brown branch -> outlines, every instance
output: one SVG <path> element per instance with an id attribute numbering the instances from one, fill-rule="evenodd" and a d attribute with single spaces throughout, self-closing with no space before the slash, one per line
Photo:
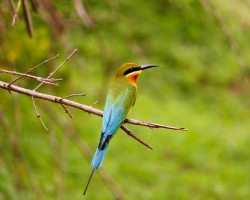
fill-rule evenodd
<path id="1" fill-rule="evenodd" d="M 13 15 L 12 24 L 11 24 L 13 27 L 18 19 L 18 13 L 20 8 L 21 2 L 21 0 L 19 0 L 17 6 L 16 10 L 15 10 Z"/>
<path id="2" fill-rule="evenodd" d="M 44 18 L 47 22 L 51 29 L 54 36 L 58 38 L 58 36 L 62 43 L 63 41 L 63 39 L 61 37 L 65 30 L 66 30 L 67 24 L 66 20 L 63 17 L 60 12 L 58 12 L 54 5 L 55 3 L 55 1 L 47 0 L 39 0 L 39 9 L 43 12 L 40 12 Z"/>
<path id="3" fill-rule="evenodd" d="M 34 12 L 38 12 L 39 8 L 39 0 L 30 0 L 31 5 Z"/>
<path id="4" fill-rule="evenodd" d="M 10 8 L 10 10 L 13 17 L 15 13 L 15 6 L 13 0 L 8 0 L 8 1 Z"/>
<path id="5" fill-rule="evenodd" d="M 0 73 L 5 73 L 15 75 L 22 75 L 20 76 L 19 77 L 23 76 L 21 77 L 26 77 L 30 78 L 35 79 L 40 82 L 42 82 L 42 80 L 45 84 L 49 84 L 55 86 L 60 86 L 56 83 L 52 83 L 56 81 L 61 81 L 64 79 L 45 79 L 41 77 L 36 76 L 22 73 L 19 72 L 6 70 L 0 69 Z M 14 83 L 9 83 L 12 84 Z"/>
<path id="6" fill-rule="evenodd" d="M 64 99 L 65 99 L 77 96 L 86 96 L 86 94 L 85 93 L 82 93 L 78 94 L 72 94 L 61 98 Z M 65 107 L 67 106 L 65 106 L 62 104 L 61 104 L 65 111 L 70 117 L 71 118 L 73 118 L 73 115 L 68 111 L 70 110 Z"/>
<path id="7" fill-rule="evenodd" d="M 40 77 L 35 77 L 36 76 L 27 75 L 37 68 L 50 61 L 54 59 L 59 57 L 58 53 L 57 55 L 51 58 L 46 60 L 32 68 L 31 68 L 27 71 L 25 73 L 21 73 L 21 75 L 17 78 L 12 81 L 8 86 L 10 87 L 11 85 L 22 78 L 22 77 L 27 76 L 34 78 L 34 77 L 38 80 L 43 82 L 41 84 L 43 83 L 50 84 L 57 86 L 59 84 L 55 84 L 47 81 L 49 80 L 53 80 L 55 79 L 50 79 L 50 77 L 46 79 L 44 79 Z M 46 131 L 48 131 L 48 130 L 41 117 L 36 107 L 35 101 L 33 96 L 32 95 L 32 100 L 35 110 L 37 118 L 39 119 Z M 69 113 L 66 108 L 66 111 L 69 115 Z M 10 93 L 10 90 L 9 91 Z"/>
<path id="8" fill-rule="evenodd" d="M 48 79 L 50 79 L 55 74 L 57 70 L 59 70 L 62 65 L 67 61 L 68 61 L 71 56 L 76 52 L 77 52 L 77 49 L 73 49 L 75 50 L 60 64 L 53 72 L 51 72 L 47 78 Z M 32 94 L 32 99 L 34 107 L 36 111 L 37 118 L 39 119 L 43 126 L 44 126 L 45 130 L 48 130 L 44 123 L 43 122 L 39 114 L 35 104 L 34 97 Z M 32 90 L 34 91 L 36 90 L 45 83 L 43 80 L 37 87 Z M 66 114 L 67 112 L 72 119 L 72 115 L 69 112 L 67 108 L 61 104 L 65 110 L 66 112 Z"/>
<path id="9" fill-rule="evenodd" d="M 0 81 L 0 88 L 6 89 L 7 90 L 16 92 L 30 96 L 33 96 L 31 97 L 50 101 L 56 103 L 62 104 L 77 108 L 89 113 L 99 116 L 103 116 L 103 111 L 97 109 L 90 106 L 84 105 L 67 99 L 63 99 L 63 98 L 51 95 L 40 93 L 33 90 L 26 89 L 18 86 L 12 85 L 9 86 L 9 84 L 5 82 Z M 125 122 L 131 124 L 144 126 L 152 128 L 160 128 L 176 130 L 188 130 L 184 128 L 179 128 L 171 126 L 162 125 L 149 122 L 143 122 L 138 120 L 132 119 L 126 119 Z M 136 140 L 138 139 L 134 137 Z M 133 138 L 132 134 L 131 135 Z"/>
<path id="10" fill-rule="evenodd" d="M 36 107 L 35 100 L 34 101 L 34 96 L 32 96 L 32 100 L 35 110 L 37 118 L 39 119 L 46 131 L 48 131 L 48 129 L 42 120 L 40 115 Z"/>
<path id="11" fill-rule="evenodd" d="M 164 125 L 153 123 L 149 122 L 145 122 L 133 119 L 127 119 L 123 122 L 126 123 L 128 123 L 136 125 L 145 126 L 151 128 L 162 128 L 174 130 L 178 130 L 187 131 L 188 129 L 176 127 Z"/>
<path id="12" fill-rule="evenodd" d="M 74 6 L 77 14 L 84 25 L 88 28 L 95 28 L 95 25 L 92 19 L 89 14 L 88 14 L 82 1 L 80 0 L 74 0 Z"/>
<path id="13" fill-rule="evenodd" d="M 128 128 L 123 125 L 121 125 L 121 129 L 127 133 L 127 134 L 135 139 L 145 146 L 151 150 L 153 150 L 153 148 L 139 138 L 132 133 Z"/>
<path id="14" fill-rule="evenodd" d="M 25 19 L 26 26 L 30 37 L 32 38 L 34 34 L 33 26 L 32 21 L 31 15 L 29 10 L 28 5 L 26 0 L 22 0 L 23 10 L 24 15 Z"/>
<path id="15" fill-rule="evenodd" d="M 66 108 L 66 105 L 65 107 L 62 103 L 61 105 L 64 109 L 66 113 L 71 117 L 69 118 L 73 118 L 73 115 L 68 111 L 70 110 Z"/>

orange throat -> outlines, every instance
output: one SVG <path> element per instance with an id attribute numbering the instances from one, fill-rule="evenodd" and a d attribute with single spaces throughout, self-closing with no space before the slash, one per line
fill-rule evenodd
<path id="1" fill-rule="evenodd" d="M 134 72 L 130 74 L 129 73 L 126 77 L 130 83 L 136 87 L 137 87 L 136 82 L 137 77 L 141 74 L 141 71 L 138 71 Z"/>

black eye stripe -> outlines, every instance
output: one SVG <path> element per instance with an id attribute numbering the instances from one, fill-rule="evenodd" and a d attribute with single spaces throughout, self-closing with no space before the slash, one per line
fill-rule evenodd
<path id="1" fill-rule="evenodd" d="M 140 69 L 140 67 L 132 67 L 130 68 L 123 73 L 123 75 L 126 75 L 136 71 L 139 71 Z"/>

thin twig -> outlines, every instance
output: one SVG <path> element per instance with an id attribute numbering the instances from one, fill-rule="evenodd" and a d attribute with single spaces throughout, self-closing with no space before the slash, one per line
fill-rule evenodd
<path id="1" fill-rule="evenodd" d="M 16 10 L 15 11 L 13 16 L 12 23 L 11 25 L 14 26 L 18 18 L 17 15 L 18 17 L 19 8 L 20 10 L 21 0 L 19 0 L 17 6 Z"/>
<path id="2" fill-rule="evenodd" d="M 30 78 L 35 79 L 38 81 L 42 82 L 43 80 L 46 84 L 50 84 L 56 86 L 60 86 L 56 83 L 52 83 L 57 81 L 61 81 L 64 79 L 45 79 L 41 77 L 36 76 L 27 74 L 14 71 L 12 71 L 0 69 L 0 73 L 5 73 L 15 75 L 21 75 L 22 77 L 26 77 Z M 13 84 L 12 82 L 11 84 Z"/>
<path id="3" fill-rule="evenodd" d="M 46 131 L 48 131 L 48 128 L 47 128 L 42 120 L 40 115 L 36 107 L 35 100 L 34 101 L 34 96 L 32 96 L 32 100 L 35 110 L 37 118 L 39 119 Z"/>
<path id="4" fill-rule="evenodd" d="M 39 8 L 39 0 L 30 0 L 31 5 L 34 12 L 38 12 Z"/>
<path id="5" fill-rule="evenodd" d="M 95 25 L 92 19 L 89 14 L 88 14 L 82 1 L 80 0 L 74 0 L 74 4 L 76 12 L 83 24 L 88 28 L 95 28 Z"/>
<path id="6" fill-rule="evenodd" d="M 149 145 L 133 134 L 128 128 L 123 125 L 121 125 L 121 129 L 127 133 L 127 134 L 135 139 L 145 146 L 151 150 L 153 150 L 153 148 Z"/>
<path id="7" fill-rule="evenodd" d="M 189 131 L 187 130 L 189 129 L 176 127 L 164 125 L 154 123 L 141 121 L 133 119 L 127 119 L 124 122 L 124 123 L 128 123 L 136 125 L 145 126 L 153 129 L 156 128 L 162 128 L 174 130 Z"/>
<path id="8" fill-rule="evenodd" d="M 54 83 L 52 82 L 64 80 L 62 79 L 45 79 L 41 77 L 31 75 L 27 74 L 20 73 L 20 72 L 5 70 L 0 69 L 0 73 L 6 73 L 14 75 L 21 75 L 22 77 L 26 77 L 30 78 L 35 79 L 40 82 L 42 82 L 42 81 L 46 84 L 52 85 L 55 86 L 59 86 L 59 84 L 58 83 Z"/>
<path id="9" fill-rule="evenodd" d="M 54 77 L 52 76 L 56 73 L 57 69 L 58 71 L 60 67 L 67 61 L 68 61 L 71 56 L 73 56 L 73 53 L 74 55 L 77 51 L 77 49 L 72 50 L 74 51 L 61 63 L 51 74 L 50 72 L 50 75 L 46 78 L 49 79 L 52 77 Z M 43 82 L 42 82 L 34 89 L 32 90 L 35 91 L 41 86 L 45 83 Z"/>
<path id="10" fill-rule="evenodd" d="M 73 94 L 63 97 L 62 98 L 62 99 L 66 99 L 77 96 L 86 96 L 86 94 L 85 93 L 82 93 L 78 94 Z"/>
<path id="11" fill-rule="evenodd" d="M 27 29 L 30 37 L 32 38 L 34 34 L 33 26 L 32 22 L 32 18 L 28 7 L 27 2 L 26 0 L 22 0 L 23 10 L 24 15 Z"/>
<path id="12" fill-rule="evenodd" d="M 10 83 L 8 84 L 11 85 L 17 81 L 24 76 L 28 76 L 28 74 L 37 68 L 46 63 L 54 59 L 59 57 L 59 54 L 57 54 L 57 55 L 51 58 L 46 60 L 32 68 L 31 68 L 27 71 L 25 73 L 19 74 L 21 75 Z M 48 80 L 52 80 L 48 78 L 46 79 L 41 78 L 45 81 L 43 82 L 47 82 Z M 36 79 L 39 81 L 41 80 Z"/>
<path id="13" fill-rule="evenodd" d="M 10 8 L 10 9 L 12 16 L 14 16 L 15 10 L 15 6 L 13 0 L 7 0 L 9 4 Z"/>
<path id="14" fill-rule="evenodd" d="M 40 79 L 42 81 L 33 91 L 39 88 L 42 84 L 46 83 L 48 82 L 44 80 L 51 80 L 51 78 L 58 69 L 73 55 L 77 50 L 76 48 L 66 59 L 66 60 L 61 63 L 47 78 L 42 80 Z M 52 60 L 58 57 L 60 55 L 57 55 L 45 61 L 30 69 L 26 72 L 20 76 L 10 83 L 9 83 L 8 87 L 10 88 L 12 84 L 18 80 L 22 77 L 27 75 L 29 73 L 33 71 L 33 70 L 47 62 Z M 34 100 L 34 96 L 32 96 L 32 100 L 36 113 L 37 117 L 40 121 L 46 130 L 48 131 L 47 127 L 45 125 L 36 107 L 35 101 Z M 69 115 L 72 119 L 73 116 L 69 113 L 69 111 L 65 106 L 61 104 L 65 110 Z M 9 90 L 8 90 L 9 92 L 11 91 Z M 54 83 L 49 83 L 52 84 Z M 53 78 L 52 80 L 54 80 Z"/>
<path id="15" fill-rule="evenodd" d="M 61 105 L 64 109 L 66 113 L 71 117 L 69 118 L 73 118 L 72 114 L 68 111 L 70 110 L 66 108 L 66 105 L 65 107 L 62 103 Z"/>
<path id="16" fill-rule="evenodd" d="M 69 59 L 77 50 L 78 49 L 74 49 L 74 50 L 60 65 L 51 73 L 50 74 L 46 79 L 50 79 L 55 73 L 65 62 L 69 60 Z M 36 107 L 34 99 L 34 96 L 32 96 L 32 100 L 36 111 L 37 116 L 44 127 L 46 131 L 47 130 L 48 131 L 47 127 L 46 127 L 41 118 Z M 34 90 L 33 88 L 33 91 L 37 90 L 37 89 L 46 82 L 42 81 Z M 67 112 L 72 119 L 72 115 L 71 115 L 66 107 L 62 105 L 62 102 L 61 104 L 65 110 L 66 112 L 66 114 Z M 58 100 L 60 101 L 63 99 Z"/>
<path id="17" fill-rule="evenodd" d="M 65 99 L 77 96 L 86 96 L 86 94 L 85 93 L 82 93 L 78 94 L 73 94 L 66 96 L 60 99 Z M 68 109 L 62 104 L 61 104 L 67 114 L 72 118 L 73 118 L 73 116 L 69 111 L 69 109 Z"/>
<path id="18" fill-rule="evenodd" d="M 91 105 L 89 106 L 92 107 L 97 103 L 98 103 L 99 100 L 97 100 Z"/>
<path id="19" fill-rule="evenodd" d="M 92 105 L 89 106 L 92 107 L 100 100 L 96 100 Z M 90 117 L 90 113 L 88 113 L 89 115 Z"/>

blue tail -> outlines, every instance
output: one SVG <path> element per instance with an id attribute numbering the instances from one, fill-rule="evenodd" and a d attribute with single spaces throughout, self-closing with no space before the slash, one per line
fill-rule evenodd
<path id="1" fill-rule="evenodd" d="M 98 169 L 101 165 L 105 156 L 107 149 L 108 146 L 106 146 L 106 148 L 102 150 L 101 150 L 98 148 L 97 148 L 93 158 L 91 162 L 92 169 Z"/>
<path id="2" fill-rule="evenodd" d="M 96 169 L 98 169 L 101 165 L 102 163 L 107 150 L 108 145 L 104 148 L 106 149 L 100 150 L 98 147 L 95 153 L 91 163 L 92 169 L 92 170 L 91 174 L 89 178 L 83 194 L 85 195 L 87 191 L 87 189 L 94 173 Z"/>

